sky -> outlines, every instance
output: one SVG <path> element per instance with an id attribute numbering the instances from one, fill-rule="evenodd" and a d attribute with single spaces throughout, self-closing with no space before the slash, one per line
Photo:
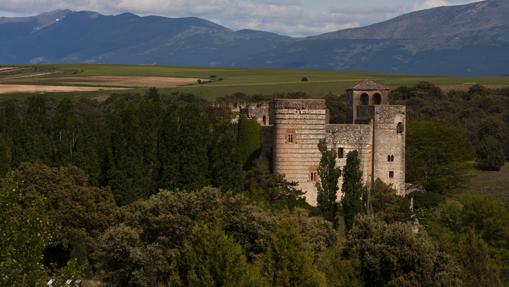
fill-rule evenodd
<path id="1" fill-rule="evenodd" d="M 292 36 L 306 36 L 372 24 L 409 12 L 441 6 L 466 4 L 480 0 L 464 0 L 0 0 L 0 15 L 9 17 L 34 15 L 58 9 L 85 10 L 94 11 L 109 15 L 129 12 L 141 15 L 158 15 L 170 17 L 181 17 L 194 16 L 204 18 L 235 30 L 244 29 L 252 29 L 269 31 Z"/>

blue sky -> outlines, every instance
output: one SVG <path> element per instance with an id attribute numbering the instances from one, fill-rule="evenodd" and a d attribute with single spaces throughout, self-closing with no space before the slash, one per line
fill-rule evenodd
<path id="1" fill-rule="evenodd" d="M 173 17 L 195 16 L 207 19 L 236 30 L 245 28 L 269 31 L 294 36 L 308 36 L 347 28 L 363 26 L 392 18 L 401 14 L 417 10 L 441 6 L 465 4 L 478 1 L 466 0 L 0 0 L 0 16 L 26 16 L 57 9 L 90 10 L 108 14 L 116 14 L 124 12 L 130 12 L 141 15 L 159 15 Z"/>

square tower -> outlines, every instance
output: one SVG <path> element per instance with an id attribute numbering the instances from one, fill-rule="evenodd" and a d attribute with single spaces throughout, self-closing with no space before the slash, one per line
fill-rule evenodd
<path id="1" fill-rule="evenodd" d="M 365 80 L 347 90 L 347 97 L 349 105 L 349 112 L 346 119 L 351 123 L 367 124 L 374 117 L 374 106 L 381 105 L 388 105 L 389 103 L 388 99 L 389 89 L 386 87 L 370 80 Z"/>

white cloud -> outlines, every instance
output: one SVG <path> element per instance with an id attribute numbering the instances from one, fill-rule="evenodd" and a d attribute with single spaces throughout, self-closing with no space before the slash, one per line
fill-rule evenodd
<path id="1" fill-rule="evenodd" d="M 442 6 L 446 6 L 450 4 L 450 3 L 447 2 L 442 0 L 425 0 L 421 2 L 414 5 L 414 10 L 421 10 L 433 8 Z"/>
<path id="2" fill-rule="evenodd" d="M 236 30 L 245 28 L 263 30 L 294 36 L 312 35 L 369 24 L 385 20 L 411 10 L 429 8 L 450 3 L 465 2 L 469 0 L 414 0 L 410 1 L 394 0 L 393 5 L 380 6 L 379 2 L 364 0 L 261 0 L 0 0 L 0 16 L 8 16 L 31 15 L 58 9 L 85 10 L 96 11 L 105 14 L 116 14 L 126 12 L 130 12 L 142 15 L 158 15 L 170 17 L 179 17 L 192 16 L 201 17 Z"/>

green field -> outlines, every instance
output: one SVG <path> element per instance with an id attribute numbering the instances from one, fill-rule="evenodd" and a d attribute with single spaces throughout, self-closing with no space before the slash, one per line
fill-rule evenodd
<path id="1" fill-rule="evenodd" d="M 496 172 L 492 171 L 482 171 L 471 168 L 473 169 L 468 173 L 471 175 L 468 186 L 465 192 L 475 193 L 479 193 L 492 196 L 505 202 L 509 203 L 509 162 L 504 167 L 502 167 L 501 171 Z"/>
<path id="2" fill-rule="evenodd" d="M 297 92 L 303 92 L 312 97 L 320 97 L 330 93 L 335 94 L 341 93 L 347 88 L 364 79 L 370 79 L 381 83 L 391 88 L 407 85 L 412 85 L 420 81 L 429 81 L 445 89 L 466 89 L 474 84 L 480 84 L 492 87 L 498 87 L 509 86 L 509 77 L 480 77 L 476 78 L 464 77 L 438 77 L 391 74 L 299 69 L 259 69 L 237 68 L 209 68 L 119 65 L 72 65 L 41 65 L 36 67 L 41 70 L 52 70 L 61 72 L 45 79 L 45 83 L 59 84 L 59 80 L 69 75 L 82 77 L 95 76 L 155 76 L 199 78 L 206 79 L 213 75 L 222 80 L 206 84 L 197 84 L 173 88 L 162 88 L 163 92 L 172 92 L 176 91 L 190 93 L 211 99 L 239 92 L 252 95 L 257 94 L 262 94 L 266 95 Z M 300 81 L 304 76 L 310 80 L 306 82 Z M 29 79 L 36 82 L 37 78 Z"/>

